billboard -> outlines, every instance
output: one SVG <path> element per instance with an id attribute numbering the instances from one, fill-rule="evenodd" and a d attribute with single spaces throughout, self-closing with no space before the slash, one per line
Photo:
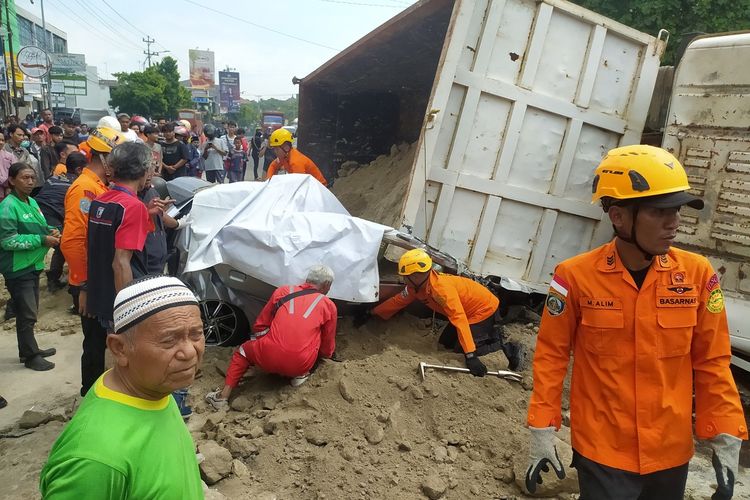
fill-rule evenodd
<path id="1" fill-rule="evenodd" d="M 51 86 L 51 93 L 73 95 L 87 95 L 87 81 L 85 56 L 82 54 L 60 53 L 55 53 L 51 55 L 51 68 L 50 72 Z"/>
<path id="2" fill-rule="evenodd" d="M 239 80 L 240 76 L 238 72 L 226 71 L 219 71 L 219 86 L 220 112 L 224 113 L 229 112 L 235 112 L 239 111 L 240 99 L 240 85 Z"/>
<path id="3" fill-rule="evenodd" d="M 212 88 L 215 84 L 214 52 L 208 51 L 189 49 L 189 62 L 190 82 L 192 88 Z"/>

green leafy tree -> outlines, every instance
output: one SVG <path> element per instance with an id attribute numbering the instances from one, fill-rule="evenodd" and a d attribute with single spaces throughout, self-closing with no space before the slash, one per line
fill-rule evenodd
<path id="1" fill-rule="evenodd" d="M 273 99 L 264 99 L 259 102 L 254 100 L 242 103 L 238 112 L 230 113 L 226 113 L 226 118 L 237 121 L 239 125 L 248 128 L 252 128 L 259 127 L 261 122 L 261 111 L 279 111 L 284 113 L 285 120 L 291 123 L 298 115 L 298 99 L 296 96 L 285 100 Z"/>
<path id="2" fill-rule="evenodd" d="M 256 102 L 250 102 L 248 103 L 242 103 L 237 114 L 236 121 L 244 126 L 249 126 L 254 125 L 260 122 L 260 112 L 258 106 Z"/>
<path id="3" fill-rule="evenodd" d="M 715 33 L 750 29 L 750 0 L 573 0 L 573 2 L 639 30 L 656 36 L 662 27 L 670 32 L 670 41 L 663 59 L 663 64 L 673 64 L 676 50 L 684 35 L 697 32 Z"/>
<path id="4" fill-rule="evenodd" d="M 156 68 L 154 69 L 166 79 L 165 96 L 167 103 L 167 115 L 171 117 L 176 117 L 178 109 L 192 107 L 191 96 L 189 91 L 179 83 L 180 77 L 176 59 L 169 57 L 165 57 L 157 64 L 149 69 Z"/>
<path id="5" fill-rule="evenodd" d="M 167 111 L 167 101 L 165 97 L 166 87 L 165 77 L 154 71 L 147 70 L 142 72 L 122 73 L 115 73 L 119 85 L 111 89 L 111 98 L 109 102 L 110 106 L 120 111 L 147 116 L 165 115 Z"/>
<path id="6" fill-rule="evenodd" d="M 113 108 L 133 114 L 140 114 L 148 117 L 165 116 L 172 118 L 177 117 L 177 109 L 191 107 L 190 92 L 180 85 L 177 63 L 172 57 L 165 57 L 162 61 L 142 72 L 120 73 L 115 74 L 119 84 L 111 90 L 111 98 L 109 103 Z"/>

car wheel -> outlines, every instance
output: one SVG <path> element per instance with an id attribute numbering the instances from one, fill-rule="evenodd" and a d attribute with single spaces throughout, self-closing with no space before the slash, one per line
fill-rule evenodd
<path id="1" fill-rule="evenodd" d="M 238 345 L 247 338 L 247 320 L 241 310 L 226 302 L 219 300 L 208 300 L 200 302 L 201 314 L 203 325 L 206 345 L 227 346 L 231 346 Z"/>

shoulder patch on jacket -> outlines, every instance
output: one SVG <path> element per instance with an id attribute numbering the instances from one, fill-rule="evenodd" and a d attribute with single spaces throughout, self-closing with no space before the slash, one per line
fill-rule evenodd
<path id="1" fill-rule="evenodd" d="M 565 309 L 566 302 L 565 297 L 561 295 L 554 289 L 550 289 L 545 303 L 548 313 L 552 316 L 557 316 L 563 313 Z"/>
<path id="2" fill-rule="evenodd" d="M 710 292 L 714 290 L 719 287 L 719 280 L 717 274 L 714 273 L 706 284 L 706 290 Z"/>
<path id="3" fill-rule="evenodd" d="M 710 292 L 708 299 L 706 303 L 706 309 L 710 312 L 716 314 L 721 313 L 724 309 L 724 301 L 723 294 L 721 288 L 717 287 Z"/>

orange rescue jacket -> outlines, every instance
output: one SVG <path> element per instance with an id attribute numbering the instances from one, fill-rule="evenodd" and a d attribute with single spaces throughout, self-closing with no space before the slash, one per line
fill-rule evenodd
<path id="1" fill-rule="evenodd" d="M 77 286 L 87 281 L 87 257 L 88 242 L 87 237 L 89 208 L 93 200 L 108 190 L 98 175 L 88 168 L 84 168 L 81 174 L 72 184 L 66 193 L 64 205 L 65 211 L 64 229 L 60 246 L 62 252 L 69 267 L 69 281 L 71 285 Z"/>
<path id="2" fill-rule="evenodd" d="M 730 369 L 730 344 L 721 288 L 717 277 L 706 258 L 674 247 L 666 255 L 655 257 L 640 290 L 620 260 L 614 241 L 594 250 L 562 262 L 555 271 L 541 322 L 533 365 L 534 383 L 526 422 L 533 427 L 560 426 L 563 383 L 572 350 L 574 359 L 570 398 L 572 447 L 585 457 L 604 465 L 641 474 L 663 470 L 687 463 L 693 454 L 692 405 L 695 386 L 695 434 L 702 439 L 709 439 L 722 432 L 747 439 L 748 435 L 738 393 Z"/>
<path id="3" fill-rule="evenodd" d="M 269 167 L 266 175 L 266 179 L 270 179 L 279 169 L 283 168 L 287 173 L 308 174 L 314 177 L 325 186 L 327 186 L 327 180 L 312 160 L 300 152 L 295 148 L 291 148 L 288 158 L 281 162 L 277 159 L 272 162 Z"/>
<path id="4" fill-rule="evenodd" d="M 445 316 L 456 328 L 459 341 L 465 354 L 476 350 L 469 325 L 478 323 L 490 317 L 497 309 L 499 305 L 499 299 L 486 288 L 480 284 L 470 279 L 458 276 L 444 274 L 431 271 L 428 281 L 418 290 L 408 284 L 401 293 L 385 301 L 374 308 L 372 313 L 384 319 L 388 319 L 417 299 L 434 311 Z"/>

